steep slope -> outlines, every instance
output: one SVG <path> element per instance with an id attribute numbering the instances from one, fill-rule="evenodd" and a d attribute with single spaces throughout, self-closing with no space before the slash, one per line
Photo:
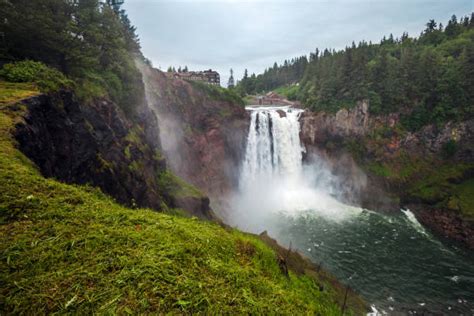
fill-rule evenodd
<path id="1" fill-rule="evenodd" d="M 181 181 L 167 171 L 166 163 L 161 153 L 158 126 L 154 115 L 145 105 L 136 105 L 137 117 L 128 118 L 117 105 L 105 98 L 98 98 L 85 104 L 78 102 L 73 92 L 64 91 L 50 95 L 40 95 L 23 102 L 27 107 L 23 122 L 17 124 L 15 134 L 20 150 L 38 166 L 45 177 L 53 177 L 69 183 L 83 184 L 87 183 L 98 187 L 115 198 L 120 203 L 131 206 L 149 207 L 158 210 L 183 207 L 187 213 L 203 218 L 211 218 L 208 199 L 197 190 Z"/>
<path id="2" fill-rule="evenodd" d="M 225 89 L 192 82 L 168 78 L 160 71 L 141 64 L 145 83 L 148 103 L 157 115 L 164 155 L 169 163 L 169 167 L 176 173 L 202 190 L 210 197 L 213 208 L 217 211 L 221 217 L 225 217 L 229 207 L 225 203 L 227 196 L 238 184 L 238 176 L 249 125 L 249 118 L 244 108 L 243 101 L 235 94 Z"/>
<path id="3" fill-rule="evenodd" d="M 276 259 L 275 253 L 256 237 L 220 227 L 214 223 L 167 215 L 149 210 L 132 210 L 119 205 L 98 190 L 90 187 L 65 184 L 42 176 L 36 166 L 15 147 L 15 126 L 25 125 L 32 99 L 22 102 L 0 104 L 0 212 L 0 260 L 4 263 L 0 267 L 0 310 L 6 314 L 79 313 L 173 313 L 304 314 L 340 315 L 341 292 L 336 293 L 333 286 L 316 274 L 310 276 L 290 271 L 287 277 Z M 10 93 L 10 100 L 38 92 L 25 89 Z M 358 303 L 355 313 L 362 314 L 365 308 L 356 297 L 350 295 L 350 304 Z"/>

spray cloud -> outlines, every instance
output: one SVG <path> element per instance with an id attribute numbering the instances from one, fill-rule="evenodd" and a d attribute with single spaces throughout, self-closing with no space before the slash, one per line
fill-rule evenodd
<path id="1" fill-rule="evenodd" d="M 251 114 L 251 123 L 248 136 L 246 151 L 241 173 L 239 191 L 233 199 L 232 203 L 235 211 L 230 221 L 242 229 L 257 233 L 266 230 L 272 230 L 271 223 L 276 214 L 287 216 L 295 216 L 305 212 L 309 212 L 336 221 L 344 220 L 354 213 L 359 213 L 361 209 L 344 205 L 337 200 L 339 183 L 337 178 L 332 174 L 321 159 L 313 159 L 313 163 L 309 165 L 303 165 L 303 154 L 305 150 L 301 143 L 299 135 L 300 131 L 299 118 L 303 110 L 286 107 L 262 107 L 254 108 L 248 107 Z"/>

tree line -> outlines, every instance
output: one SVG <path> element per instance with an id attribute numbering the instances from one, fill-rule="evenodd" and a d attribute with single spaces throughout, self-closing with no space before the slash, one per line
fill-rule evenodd
<path id="1" fill-rule="evenodd" d="M 299 82 L 302 79 L 308 64 L 308 60 L 306 56 L 301 56 L 290 60 L 285 60 L 283 64 L 279 66 L 275 61 L 273 67 L 266 69 L 263 74 L 258 75 L 253 74 L 249 76 L 247 68 L 245 71 L 243 78 L 236 84 L 236 91 L 242 95 L 259 93 L 265 91 L 269 91 L 284 85 L 295 83 Z"/>
<path id="2" fill-rule="evenodd" d="M 167 72 L 171 73 L 172 72 L 185 73 L 189 72 L 189 70 L 187 66 L 183 66 L 185 67 L 183 69 L 180 65 L 176 71 L 176 68 L 174 66 L 170 66 L 167 68 Z"/>
<path id="3" fill-rule="evenodd" d="M 0 32 L 4 34 L 3 40 L 4 44 L 0 54 L 1 64 L 24 60 L 38 61 L 59 70 L 75 82 L 77 91 L 85 97 L 90 97 L 107 95 L 127 110 L 144 96 L 141 81 L 141 76 L 134 63 L 136 57 L 143 58 L 138 37 L 125 12 L 113 7 L 111 1 L 101 2 L 97 0 L 6 0 L 0 2 Z"/>
<path id="4" fill-rule="evenodd" d="M 288 85 L 299 80 L 296 96 L 304 106 L 316 111 L 322 110 L 334 112 L 340 109 L 354 106 L 358 101 L 369 100 L 371 112 L 375 114 L 397 112 L 402 112 L 402 122 L 408 129 L 415 130 L 429 123 L 440 124 L 449 120 L 458 120 L 473 116 L 474 112 L 474 13 L 469 17 L 463 17 L 459 20 L 454 15 L 445 26 L 431 19 L 419 37 L 413 38 L 406 33 L 397 39 L 392 35 L 385 37 L 378 43 L 359 42 L 339 51 L 326 49 L 322 51 L 318 49 L 310 54 L 309 61 L 305 64 L 302 76 L 284 80 L 286 72 L 301 74 L 301 70 L 296 71 L 295 64 L 290 63 L 286 66 L 275 66 L 261 75 L 255 77 L 256 85 L 246 83 L 245 78 L 239 83 L 241 91 L 250 94 L 274 89 L 279 85 Z"/>

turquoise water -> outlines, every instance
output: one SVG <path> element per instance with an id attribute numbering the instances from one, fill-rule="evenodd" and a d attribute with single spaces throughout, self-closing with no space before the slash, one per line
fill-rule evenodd
<path id="1" fill-rule="evenodd" d="M 337 276 L 343 283 L 347 284 L 359 293 L 380 312 L 391 314 L 433 314 L 474 315 L 474 254 L 455 245 L 443 243 L 426 231 L 411 217 L 412 213 L 388 215 L 365 211 L 341 221 L 336 221 L 319 216 L 311 210 L 290 216 L 280 215 L 273 218 L 271 226 L 276 227 L 272 233 L 283 243 L 290 243 L 316 262 Z"/>

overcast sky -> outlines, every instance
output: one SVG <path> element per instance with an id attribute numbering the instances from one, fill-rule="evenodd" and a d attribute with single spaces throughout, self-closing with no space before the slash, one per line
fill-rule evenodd
<path id="1" fill-rule="evenodd" d="M 229 69 L 234 68 L 236 79 L 241 78 L 246 67 L 250 73 L 260 73 L 276 61 L 280 63 L 286 59 L 307 54 L 317 47 L 321 49 L 330 48 L 341 49 L 355 41 L 363 40 L 377 42 L 385 35 L 393 33 L 396 38 L 406 31 L 412 36 L 420 34 L 428 20 L 433 18 L 445 25 L 451 15 L 464 16 L 474 11 L 474 0 L 295 0 L 125 0 L 125 8 L 140 37 L 143 51 L 146 57 L 152 61 L 154 66 L 166 70 L 168 66 L 187 66 L 192 70 L 215 69 L 220 72 L 222 85 L 226 85 L 229 75 Z"/>

